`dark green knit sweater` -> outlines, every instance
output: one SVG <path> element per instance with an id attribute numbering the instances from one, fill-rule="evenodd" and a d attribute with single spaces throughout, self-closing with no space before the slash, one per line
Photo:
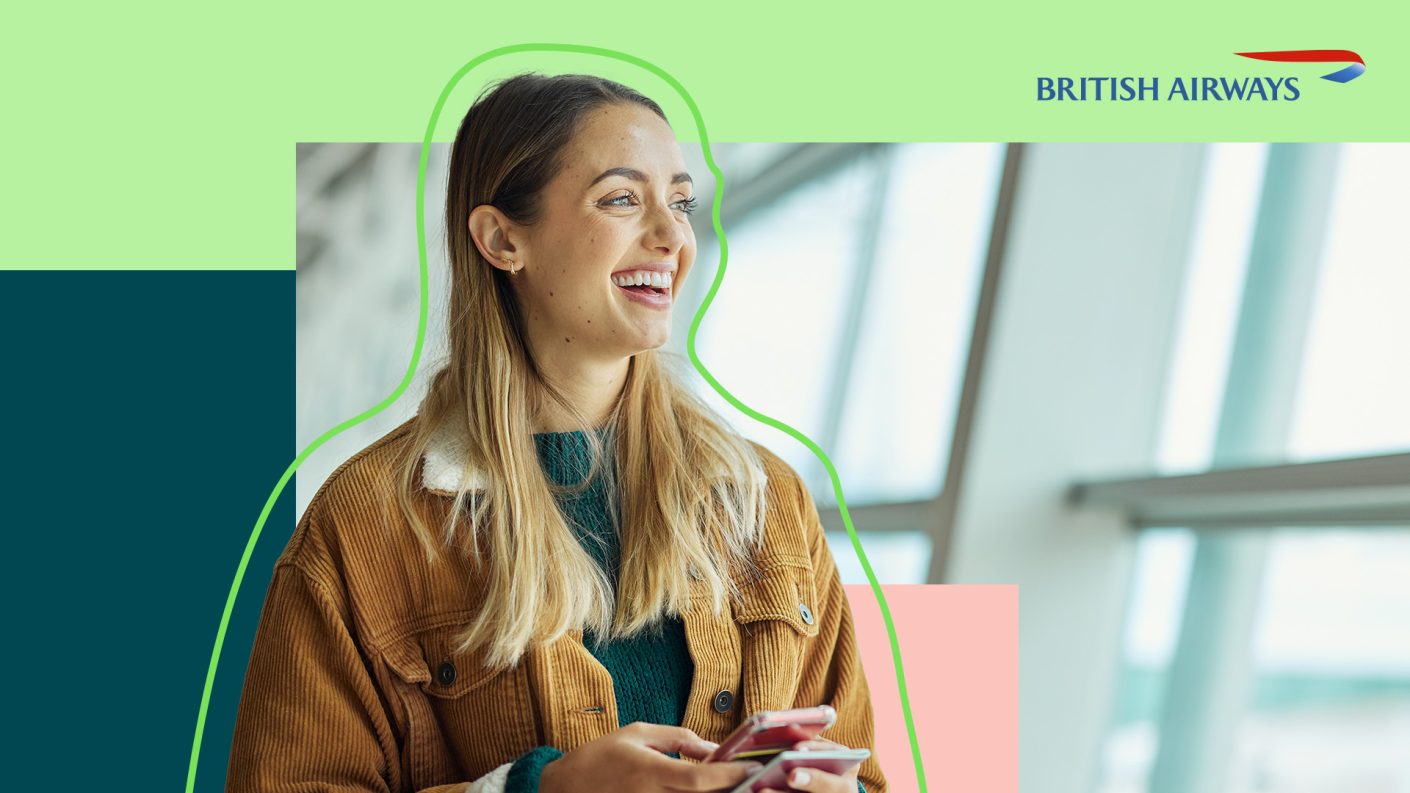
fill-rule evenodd
<path id="1" fill-rule="evenodd" d="M 659 630 L 617 641 L 601 642 L 589 630 L 584 633 L 584 644 L 610 673 L 613 681 L 619 726 L 638 721 L 679 726 L 683 721 L 694 671 L 680 618 L 665 619 Z M 599 477 L 584 493 L 562 495 L 558 501 L 584 548 L 605 568 L 615 587 L 620 561 L 620 540 L 611 522 L 605 488 Z M 567 485 L 581 482 L 588 474 L 589 448 L 586 433 L 577 432 L 534 434 L 540 461 L 548 477 L 557 484 Z M 511 768 L 506 789 L 512 793 L 534 793 L 543 766 L 563 755 L 558 748 L 543 746 L 522 755 Z M 602 429 L 600 437 L 611 440 Z"/>

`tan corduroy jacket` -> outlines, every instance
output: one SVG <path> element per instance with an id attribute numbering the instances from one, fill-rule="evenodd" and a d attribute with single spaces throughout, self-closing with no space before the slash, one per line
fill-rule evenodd
<path id="1" fill-rule="evenodd" d="M 388 793 L 486 793 L 502 789 L 510 765 L 522 754 L 542 744 L 569 751 L 618 727 L 612 679 L 575 634 L 529 654 L 514 668 L 487 672 L 477 652 L 453 653 L 453 636 L 471 619 L 481 596 L 468 560 L 430 565 L 393 501 L 393 463 L 415 417 L 342 464 L 316 494 L 275 567 L 244 682 L 227 777 L 226 793 L 309 793 L 369 791 Z M 840 718 L 824 736 L 845 745 L 874 749 L 872 708 L 857 651 L 851 614 L 810 495 L 789 465 L 758 446 L 768 479 L 764 553 L 758 558 L 765 577 L 718 618 L 701 597 L 682 616 L 695 672 L 683 725 L 709 740 L 720 741 L 744 718 L 756 711 L 831 704 Z M 436 526 L 443 520 L 461 473 L 462 447 L 452 432 L 442 431 L 422 461 L 417 505 Z M 887 789 L 874 755 L 859 770 L 866 790 L 879 793 Z"/>

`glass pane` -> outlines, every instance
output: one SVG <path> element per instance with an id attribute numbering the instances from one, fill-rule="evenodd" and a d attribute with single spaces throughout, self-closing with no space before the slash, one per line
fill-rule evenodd
<path id="1" fill-rule="evenodd" d="M 1405 225 L 1410 216 L 1410 144 L 1347 144 L 1342 147 L 1322 266 L 1321 282 L 1316 295 L 1295 410 L 1289 452 L 1297 459 L 1410 451 L 1410 355 L 1410 240 Z"/>
<path id="2" fill-rule="evenodd" d="M 800 187 L 726 231 L 730 250 L 726 277 L 697 333 L 697 352 L 722 385 L 745 404 L 816 439 L 821 433 L 827 394 L 841 331 L 838 321 L 858 260 L 862 211 L 875 198 L 870 160 L 855 162 Z M 768 446 L 806 476 L 816 461 L 805 447 L 751 419 L 729 405 L 702 381 L 700 393 L 744 434 Z"/>
<path id="3" fill-rule="evenodd" d="M 1270 553 L 1256 638 L 1256 693 L 1237 731 L 1230 793 L 1330 793 L 1410 790 L 1410 578 L 1410 533 L 1402 529 L 1381 531 L 1283 532 L 1276 536 Z"/>
<path id="4" fill-rule="evenodd" d="M 755 142 L 757 143 L 718 144 L 711 150 L 717 165 L 726 178 L 726 196 L 734 188 L 757 176 L 791 151 L 797 148 L 802 144 L 787 142 Z"/>
<path id="5" fill-rule="evenodd" d="M 1410 635 L 1410 531 L 1400 528 L 1375 530 L 1288 530 L 1273 533 L 1254 636 L 1254 685 L 1235 737 L 1233 764 L 1224 793 L 1330 793 L 1410 790 Z M 1100 793 L 1145 793 L 1158 746 L 1158 727 L 1166 674 L 1177 639 L 1192 548 L 1190 533 L 1181 531 L 1149 531 L 1139 540 L 1115 720 L 1103 751 Z"/>
<path id="6" fill-rule="evenodd" d="M 1116 700 L 1114 723 L 1105 745 L 1102 760 L 1103 782 L 1100 793 L 1134 793 L 1146 791 L 1146 779 L 1156 754 L 1157 725 L 1164 696 L 1166 676 L 1178 639 L 1195 539 L 1188 530 L 1159 529 L 1144 531 L 1138 539 L 1123 639 L 1123 656 Z"/>
<path id="7" fill-rule="evenodd" d="M 932 549 L 930 536 L 918 531 L 886 532 L 859 532 L 858 537 L 879 583 L 886 584 L 926 584 Z M 868 579 L 848 535 L 844 532 L 828 532 L 826 538 L 844 584 L 869 584 Z"/>
<path id="8" fill-rule="evenodd" d="M 940 492 L 969 346 L 975 306 L 989 240 L 1004 151 L 1000 144 L 926 144 L 901 145 L 896 150 L 857 352 L 849 381 L 838 447 L 832 455 L 850 503 L 927 499 Z M 830 488 L 817 488 L 824 503 L 836 503 Z"/>
<path id="9" fill-rule="evenodd" d="M 1163 473 L 1177 473 L 1207 469 L 1210 465 L 1242 292 L 1267 157 L 1267 143 L 1228 143 L 1208 145 L 1195 227 L 1170 373 L 1165 417 L 1156 466 Z"/>

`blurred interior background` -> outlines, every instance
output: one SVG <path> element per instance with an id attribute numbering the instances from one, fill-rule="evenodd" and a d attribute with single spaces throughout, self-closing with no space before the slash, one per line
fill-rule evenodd
<path id="1" fill-rule="evenodd" d="M 1018 583 L 1021 603 L 1021 789 L 1034 793 L 1402 793 L 1410 791 L 1410 194 L 1410 144 L 734 144 L 712 148 L 727 185 L 719 213 L 728 237 L 727 275 L 697 334 L 699 358 L 738 399 L 816 439 L 836 465 L 850 515 L 881 583 Z M 407 369 L 417 325 L 416 144 L 302 144 L 298 151 L 298 449 L 391 394 Z M 447 145 L 430 151 L 425 201 L 432 312 L 421 369 L 409 392 L 385 412 L 322 445 L 296 476 L 299 513 L 334 467 L 412 414 L 427 375 L 443 361 L 444 254 L 439 246 Z M 745 433 L 777 451 L 809 480 L 846 581 L 867 581 L 840 519 L 830 477 L 805 447 L 731 409 L 697 376 L 696 387 Z M 709 211 L 715 183 L 698 147 L 684 146 L 702 208 L 695 215 L 700 257 L 679 298 L 670 350 L 684 357 L 688 330 L 721 258 Z"/>

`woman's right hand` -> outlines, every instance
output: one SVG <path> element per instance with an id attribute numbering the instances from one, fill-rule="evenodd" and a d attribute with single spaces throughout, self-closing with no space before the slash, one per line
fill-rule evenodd
<path id="1" fill-rule="evenodd" d="M 654 793 L 672 791 L 729 791 L 761 766 L 754 761 L 694 763 L 668 757 L 665 753 L 673 752 L 701 761 L 718 746 L 703 739 L 687 728 L 636 722 L 574 749 L 544 767 L 539 782 L 539 793 L 596 793 L 607 790 L 621 790 Z"/>

